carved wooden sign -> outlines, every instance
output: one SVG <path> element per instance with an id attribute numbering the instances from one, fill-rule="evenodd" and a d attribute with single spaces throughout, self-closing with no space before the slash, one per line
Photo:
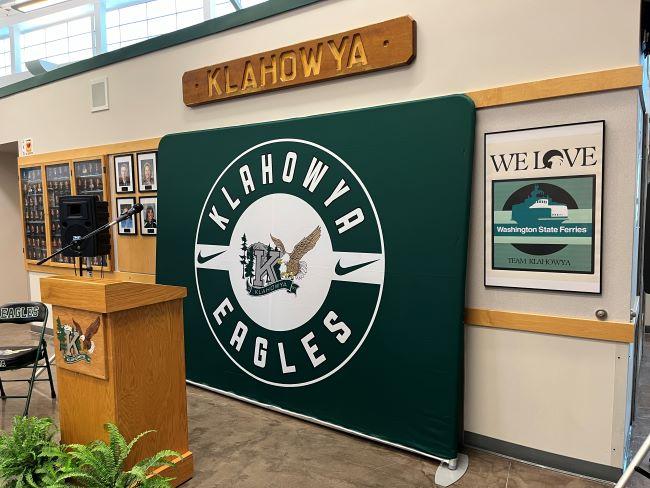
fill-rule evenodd
<path id="1" fill-rule="evenodd" d="M 376 24 L 262 53 L 186 72 L 183 76 L 183 99 L 188 107 L 258 93 L 401 66 L 411 63 L 416 53 L 416 23 L 410 16 L 404 16 Z"/>

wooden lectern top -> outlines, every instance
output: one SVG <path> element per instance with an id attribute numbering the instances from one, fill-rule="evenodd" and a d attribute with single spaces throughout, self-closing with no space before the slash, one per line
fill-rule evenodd
<path id="1" fill-rule="evenodd" d="M 41 279 L 41 300 L 46 303 L 71 308 L 101 313 L 107 313 L 121 311 L 167 301 L 183 298 L 187 295 L 187 290 L 183 287 L 122 281 L 85 277 L 55 276 Z"/>

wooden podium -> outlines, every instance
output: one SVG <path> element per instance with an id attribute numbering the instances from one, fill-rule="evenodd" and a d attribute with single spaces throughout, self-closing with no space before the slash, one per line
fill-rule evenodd
<path id="1" fill-rule="evenodd" d="M 178 287 L 100 279 L 58 276 L 41 279 L 41 301 L 53 305 L 53 314 L 61 436 L 62 443 L 88 443 L 94 440 L 109 439 L 102 425 L 108 422 L 114 423 L 128 440 L 147 430 L 156 430 L 140 440 L 127 460 L 127 469 L 136 462 L 163 449 L 171 449 L 181 453 L 173 468 L 161 468 L 158 473 L 176 479 L 172 482 L 176 487 L 193 476 L 193 457 L 189 451 L 182 304 L 187 289 Z"/>

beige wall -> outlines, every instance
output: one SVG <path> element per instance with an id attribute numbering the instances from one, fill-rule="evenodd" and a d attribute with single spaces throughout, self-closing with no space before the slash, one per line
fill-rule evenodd
<path id="1" fill-rule="evenodd" d="M 25 301 L 29 299 L 29 291 L 27 274 L 22 263 L 22 232 L 19 195 L 18 188 L 18 174 L 16 161 L 17 155 L 17 144 L 0 145 L 0 220 L 1 224 L 0 239 L 0 268 L 2 272 L 0 278 L 0 303 L 6 303 L 16 301 Z"/>
<path id="2" fill-rule="evenodd" d="M 327 0 L 317 4 L 183 45 L 127 61 L 1 100 L 0 114 L 11 113 L 11 125 L 0 120 L 0 142 L 33 136 L 35 151 L 42 152 L 68 148 L 75 144 L 92 145 L 152 137 L 173 132 L 235 125 L 302 116 L 435 96 L 559 76 L 638 64 L 639 0 L 517 0 L 466 1 L 447 0 Z M 408 14 L 418 22 L 417 59 L 411 67 L 267 94 L 191 109 L 182 104 L 181 77 L 184 71 Z M 111 111 L 90 113 L 90 79 L 108 75 Z"/>
<path id="3" fill-rule="evenodd" d="M 37 152 L 160 136 L 167 133 L 244 124 L 331 112 L 638 64 L 639 0 L 579 0 L 460 2 L 456 0 L 328 0 L 312 6 L 197 41 L 124 62 L 0 100 L 0 115 L 10 114 L 12 124 L 0 123 L 0 141 L 32 137 Z M 636 90 L 622 91 L 482 110 L 478 115 L 467 295 L 468 306 L 593 318 L 594 309 L 606 307 L 612 320 L 629 320 L 633 189 L 636 140 Z M 606 119 L 605 232 L 602 296 L 483 288 L 482 205 L 482 132 L 594 119 Z M 543 450 L 613 466 L 622 465 L 626 403 L 627 347 L 603 342 L 470 327 L 467 332 L 467 368 L 465 418 L 466 430 Z M 182 104 L 181 75 L 186 70 L 404 15 L 409 13 L 418 23 L 418 54 L 413 66 L 190 109 Z M 91 114 L 89 80 L 108 76 L 110 111 Z M 0 265 L 14 259 L 0 256 Z"/>
<path id="4" fill-rule="evenodd" d="M 466 305 L 472 307 L 579 317 L 594 319 L 596 309 L 607 309 L 609 319 L 624 322 L 630 321 L 631 281 L 632 266 L 631 257 L 634 220 L 638 90 L 631 89 L 479 110 L 477 115 Z M 602 294 L 598 295 L 483 287 L 484 170 L 483 133 L 503 130 L 602 119 L 606 121 L 605 127 Z M 466 366 L 465 429 L 517 444 L 603 464 L 620 465 L 624 447 L 628 345 L 520 332 L 468 327 L 466 333 Z"/>

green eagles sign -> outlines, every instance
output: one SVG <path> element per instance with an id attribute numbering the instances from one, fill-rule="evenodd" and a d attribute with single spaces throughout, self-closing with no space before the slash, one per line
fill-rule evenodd
<path id="1" fill-rule="evenodd" d="M 159 283 L 185 285 L 189 291 L 185 306 L 187 372 L 193 382 L 444 459 L 455 459 L 459 427 L 466 248 L 474 130 L 474 107 L 467 97 L 456 96 L 289 121 L 168 136 L 160 144 L 157 273 Z"/>

